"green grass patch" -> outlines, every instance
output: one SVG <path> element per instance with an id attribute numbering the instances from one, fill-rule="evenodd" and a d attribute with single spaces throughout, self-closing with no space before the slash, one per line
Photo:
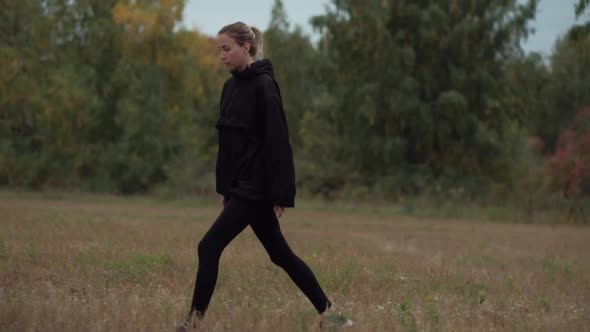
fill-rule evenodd
<path id="1" fill-rule="evenodd" d="M 467 284 L 465 291 L 465 296 L 468 302 L 474 304 L 482 304 L 486 299 L 488 295 L 488 288 L 485 284 L 481 283 L 476 283 L 472 284 Z"/>
<path id="2" fill-rule="evenodd" d="M 438 309 L 435 301 L 433 297 L 429 295 L 426 299 L 426 305 L 425 303 L 426 312 L 428 320 L 435 324 L 438 324 L 440 318 Z"/>
<path id="3" fill-rule="evenodd" d="M 551 303 L 550 299 L 544 296 L 540 297 L 539 297 L 536 302 L 537 306 L 546 313 L 550 312 L 551 310 Z"/>
<path id="4" fill-rule="evenodd" d="M 417 330 L 416 321 L 414 316 L 411 311 L 412 307 L 412 301 L 406 300 L 400 304 L 398 313 L 399 319 L 402 329 L 402 331 L 407 332 L 414 332 Z"/>
<path id="5" fill-rule="evenodd" d="M 503 266 L 503 262 L 493 256 L 487 255 L 465 255 L 458 259 L 457 263 L 461 265 L 471 265 L 480 267 L 493 265 L 496 266 Z"/>
<path id="6" fill-rule="evenodd" d="M 173 265 L 173 260 L 169 254 L 154 255 L 145 253 L 134 253 L 126 259 L 119 261 L 109 262 L 105 264 L 105 268 L 114 272 L 124 277 L 137 281 L 143 281 L 146 275 L 150 272 L 157 270 L 161 268 L 168 267 Z"/>
<path id="7" fill-rule="evenodd" d="M 30 246 L 23 252 L 23 257 L 26 262 L 31 263 L 36 263 L 38 262 L 41 255 L 40 250 L 36 247 L 32 245 L 28 245 Z"/>
<path id="8" fill-rule="evenodd" d="M 79 261 L 84 265 L 91 266 L 101 265 L 101 260 L 92 253 L 90 252 L 81 252 L 78 257 Z"/>
<path id="9" fill-rule="evenodd" d="M 350 285 L 357 269 L 357 263 L 355 258 L 351 257 L 347 265 L 343 269 L 339 270 L 335 277 L 336 283 L 340 286 L 340 290 L 343 295 L 347 296 L 350 290 Z"/>
<path id="10" fill-rule="evenodd" d="M 0 239 L 0 260 L 4 260 L 8 258 L 9 254 L 9 248 L 7 243 L 2 239 Z"/>
<path id="11" fill-rule="evenodd" d="M 542 268 L 545 273 L 552 277 L 555 277 L 559 275 L 563 275 L 567 278 L 571 278 L 573 276 L 573 272 L 570 265 L 562 262 L 559 262 L 557 258 L 552 256 L 547 256 L 542 261 Z"/>

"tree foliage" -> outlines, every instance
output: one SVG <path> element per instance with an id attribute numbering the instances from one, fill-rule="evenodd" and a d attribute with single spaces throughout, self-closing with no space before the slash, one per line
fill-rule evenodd
<path id="1" fill-rule="evenodd" d="M 300 190 L 326 196 L 379 194 L 391 197 L 421 193 L 484 194 L 499 187 L 508 193 L 530 168 L 542 166 L 541 158 L 530 158 L 526 137 L 533 137 L 547 157 L 550 178 L 561 184 L 570 181 L 581 195 L 587 195 L 585 173 L 588 127 L 580 125 L 590 102 L 590 44 L 587 21 L 575 26 L 555 44 L 554 54 L 545 59 L 538 54 L 525 54 L 520 46 L 530 32 L 529 23 L 536 13 L 537 1 L 433 0 L 334 0 L 324 13 L 310 20 L 321 36 L 317 44 L 290 22 L 282 0 L 275 0 L 271 20 L 265 35 L 265 55 L 273 61 L 290 127 Z M 229 74 L 219 65 L 214 39 L 181 27 L 184 0 L 1 0 L 0 21 L 0 185 L 34 188 L 52 186 L 124 193 L 143 192 L 164 184 L 180 192 L 210 192 L 217 146 L 215 124 L 221 85 Z M 588 1 L 580 0 L 574 8 L 579 19 L 587 13 Z M 582 175 L 566 180 L 567 176 L 583 169 Z"/>
<path id="2" fill-rule="evenodd" d="M 0 46 L 0 60 L 2 67 L 0 104 L 2 108 L 0 179 L 5 184 L 37 187 L 47 185 L 75 186 L 84 183 L 89 189 L 134 192 L 147 189 L 174 176 L 174 161 L 196 149 L 211 158 L 212 133 L 202 130 L 205 122 L 211 123 L 221 78 L 215 55 L 207 38 L 197 32 L 178 29 L 184 4 L 181 0 L 123 1 L 50 0 L 43 1 L 9 1 L 9 11 L 2 11 L 3 40 Z"/>
<path id="3" fill-rule="evenodd" d="M 579 17 L 586 11 L 590 4 L 590 0 L 578 0 L 578 1 L 575 5 L 575 13 L 576 17 Z"/>
<path id="4" fill-rule="evenodd" d="M 522 113 L 506 89 L 508 61 L 522 53 L 519 46 L 521 39 L 528 34 L 528 21 L 534 17 L 536 0 L 520 5 L 515 1 L 435 1 L 345 1 L 335 1 L 327 14 L 313 18 L 314 25 L 323 31 L 322 48 L 328 58 L 328 74 L 324 75 L 331 105 L 313 110 L 306 118 L 317 125 L 316 133 L 322 132 L 322 137 L 333 135 L 328 139 L 335 145 L 324 145 L 318 155 L 325 155 L 329 151 L 336 168 L 345 168 L 344 174 L 355 170 L 359 180 L 370 186 L 379 184 L 383 178 L 395 178 L 396 188 L 390 189 L 414 192 L 431 185 L 431 181 L 453 182 L 459 178 L 471 178 L 475 187 L 488 180 L 501 180 L 509 171 L 509 162 L 518 132 L 517 122 Z M 309 149 L 318 149 L 312 144 Z"/>

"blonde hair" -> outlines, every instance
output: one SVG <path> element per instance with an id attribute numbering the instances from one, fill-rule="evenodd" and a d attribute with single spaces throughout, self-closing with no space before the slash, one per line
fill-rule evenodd
<path id="1" fill-rule="evenodd" d="M 263 36 L 261 31 L 255 27 L 246 24 L 239 21 L 225 26 L 218 32 L 218 35 L 222 34 L 226 34 L 233 38 L 238 45 L 242 46 L 247 42 L 251 44 L 250 48 L 249 53 L 255 60 L 261 60 L 263 57 Z"/>

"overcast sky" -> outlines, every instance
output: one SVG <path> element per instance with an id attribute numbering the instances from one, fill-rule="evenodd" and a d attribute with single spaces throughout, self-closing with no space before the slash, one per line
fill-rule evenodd
<path id="1" fill-rule="evenodd" d="M 262 30 L 266 29 L 270 20 L 271 11 L 274 0 L 224 0 L 220 1 L 202 0 L 188 0 L 184 15 L 184 25 L 190 28 L 197 27 L 200 31 L 213 36 L 224 25 L 238 21 L 242 21 L 258 27 Z M 550 54 L 556 39 L 567 31 L 569 27 L 576 23 L 574 12 L 574 4 L 577 0 L 540 0 L 538 11 L 536 18 L 532 25 L 537 31 L 522 45 L 526 52 L 537 51 L 546 55 Z M 290 22 L 301 26 L 306 33 L 315 40 L 319 37 L 314 34 L 311 26 L 308 21 L 310 17 L 324 13 L 326 5 L 330 4 L 331 0 L 283 0 Z"/>

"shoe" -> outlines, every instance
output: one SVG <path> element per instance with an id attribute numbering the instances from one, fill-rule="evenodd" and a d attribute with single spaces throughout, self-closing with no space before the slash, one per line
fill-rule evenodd
<path id="1" fill-rule="evenodd" d="M 187 319 L 183 324 L 177 327 L 175 331 L 178 332 L 189 332 L 191 327 L 191 325 L 189 321 Z"/>
<path id="2" fill-rule="evenodd" d="M 194 332 L 199 331 L 200 322 L 202 318 L 202 314 L 201 316 L 196 310 L 191 312 L 183 324 L 182 324 L 176 328 L 176 332 L 187 332 L 191 331 Z"/>
<path id="3" fill-rule="evenodd" d="M 349 328 L 354 325 L 353 321 L 349 319 L 346 315 L 341 312 L 336 310 L 332 305 L 321 314 L 320 330 L 325 331 L 337 331 L 342 328 Z"/>

